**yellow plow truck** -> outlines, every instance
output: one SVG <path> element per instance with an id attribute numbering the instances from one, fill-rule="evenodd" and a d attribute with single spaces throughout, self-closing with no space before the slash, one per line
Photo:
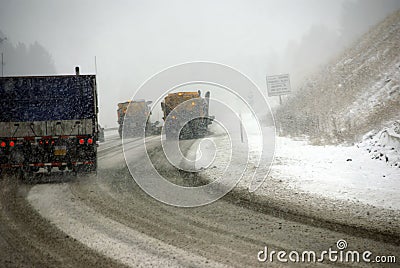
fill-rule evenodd
<path id="1" fill-rule="evenodd" d="M 171 93 L 166 96 L 161 104 L 161 107 L 163 112 L 164 126 L 167 140 L 179 135 L 179 139 L 191 139 L 205 137 L 208 133 L 208 127 L 212 122 L 215 116 L 209 116 L 209 106 L 210 92 L 208 91 L 203 99 L 200 91 L 195 92 L 185 92 Z M 166 119 L 169 115 L 169 120 Z"/>
<path id="2" fill-rule="evenodd" d="M 158 127 L 159 122 L 151 123 L 150 120 L 151 110 L 149 105 L 153 102 L 152 101 L 138 100 L 131 101 L 127 101 L 122 103 L 118 103 L 118 107 L 117 112 L 119 128 L 119 135 L 121 139 L 123 130 L 124 132 L 124 137 L 139 137 L 143 135 L 156 135 L 161 133 L 161 127 Z"/>

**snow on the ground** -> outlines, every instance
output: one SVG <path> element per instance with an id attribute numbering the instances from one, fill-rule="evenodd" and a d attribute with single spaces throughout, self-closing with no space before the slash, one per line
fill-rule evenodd
<path id="1" fill-rule="evenodd" d="M 336 199 L 346 201 L 356 201 L 383 208 L 400 210 L 400 168 L 396 166 L 390 166 L 384 161 L 373 159 L 366 149 L 360 146 L 310 146 L 306 140 L 297 140 L 281 137 L 276 137 L 276 145 L 275 158 L 268 176 L 280 180 L 295 191 L 301 191 L 331 199 Z M 228 161 L 231 151 L 227 136 L 215 136 L 210 137 L 215 143 L 217 150 L 216 157 L 212 165 L 215 169 L 202 172 L 212 180 L 219 176 L 232 176 L 243 171 L 243 165 L 234 163 L 225 173 L 222 166 Z M 253 139 L 249 135 L 249 162 L 246 173 L 237 187 L 248 187 L 251 177 L 249 173 L 258 167 L 256 162 L 259 146 L 251 143 Z M 268 178 L 262 187 L 256 191 L 258 195 L 269 194 L 266 190 Z M 246 151 L 244 147 L 239 149 L 246 155 Z M 268 169 L 262 171 L 267 174 Z M 243 155 L 243 160 L 248 156 Z"/>
<path id="2" fill-rule="evenodd" d="M 186 263 L 191 263 L 196 266 L 213 267 L 225 267 L 224 265 L 194 254 L 188 252 L 176 247 L 139 232 L 121 223 L 104 216 L 102 213 L 88 206 L 79 198 L 73 194 L 68 184 L 41 184 L 33 187 L 29 192 L 27 199 L 30 204 L 38 211 L 40 215 L 47 219 L 65 233 L 86 246 L 93 249 L 110 258 L 119 261 L 127 266 L 134 267 L 183 267 Z"/>
<path id="3" fill-rule="evenodd" d="M 106 129 L 104 132 L 105 139 L 106 141 L 110 139 L 114 139 L 119 138 L 118 130 L 117 129 L 113 130 L 115 129 L 110 130 Z"/>
<path id="4" fill-rule="evenodd" d="M 396 209 L 400 210 L 400 168 L 388 166 L 384 161 L 377 161 L 371 158 L 369 154 L 361 148 L 354 146 L 345 147 L 343 146 L 314 146 L 308 145 L 306 141 L 295 141 L 288 138 L 277 137 L 276 157 L 270 175 L 286 180 L 293 187 L 330 198 L 346 200 L 356 200 L 368 204 L 389 209 Z"/>
<path id="5" fill-rule="evenodd" d="M 362 142 L 353 146 L 316 146 L 310 145 L 304 140 L 297 140 L 281 137 L 276 137 L 276 145 L 275 158 L 268 176 L 280 180 L 296 191 L 302 191 L 334 199 L 358 201 L 383 208 L 400 210 L 400 143 L 395 144 L 391 138 L 384 135 L 387 131 L 390 135 L 395 135 L 397 124 L 392 125 L 394 126 L 375 133 L 368 133 Z M 198 154 L 214 156 L 214 152 L 206 154 L 204 150 L 217 150 L 213 163 L 199 159 L 195 166 L 200 169 L 204 161 L 204 167 L 209 166 L 208 171 L 204 170 L 204 174 L 212 176 L 211 180 L 223 176 L 229 176 L 235 179 L 235 175 L 242 172 L 245 168 L 242 163 L 232 163 L 228 170 L 224 170 L 229 161 L 236 161 L 230 157 L 231 151 L 231 143 L 226 135 L 214 135 L 206 138 L 215 142 L 215 146 L 211 143 L 202 143 L 200 151 L 197 147 Z M 251 179 L 252 171 L 258 167 L 260 140 L 250 135 L 248 139 L 249 153 L 249 163 L 242 179 L 237 187 L 247 187 Z M 244 154 L 242 159 L 247 159 L 246 152 L 246 143 L 236 149 Z M 108 137 L 119 140 L 117 131 L 110 131 Z M 264 186 L 257 190 L 257 194 L 267 194 Z M 231 139 L 240 139 L 239 135 L 231 135 Z M 236 140 L 232 143 L 236 145 L 242 144 Z M 267 174 L 267 170 L 262 170 L 263 174 Z M 268 183 L 268 178 L 264 184 Z"/>

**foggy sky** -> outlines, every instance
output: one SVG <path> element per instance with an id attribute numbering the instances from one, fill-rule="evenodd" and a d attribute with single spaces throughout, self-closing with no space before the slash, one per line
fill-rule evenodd
<path id="1" fill-rule="evenodd" d="M 37 41 L 46 48 L 53 58 L 57 74 L 73 74 L 74 66 L 79 65 L 83 74 L 95 72 L 94 58 L 96 55 L 100 109 L 100 121 L 103 125 L 116 126 L 116 104 L 131 98 L 136 89 L 149 77 L 169 66 L 191 61 L 212 61 L 229 65 L 248 75 L 262 90 L 266 91 L 265 74 L 290 73 L 295 84 L 305 75 L 335 54 L 374 24 L 396 9 L 400 8 L 400 1 L 393 0 L 381 1 L 366 0 L 362 1 L 340 0 L 335 1 L 307 0 L 262 1 L 231 0 L 211 1 L 176 0 L 170 1 L 155 0 L 149 1 L 79 1 L 75 0 L 65 1 L 43 0 L 38 1 L 0 0 L 0 29 L 12 43 L 23 42 L 30 45 Z M 271 99 L 272 104 L 276 103 L 276 99 Z"/>

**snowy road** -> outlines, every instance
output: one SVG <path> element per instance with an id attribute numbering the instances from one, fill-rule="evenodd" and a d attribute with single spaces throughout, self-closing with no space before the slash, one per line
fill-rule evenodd
<path id="1" fill-rule="evenodd" d="M 358 232 L 357 228 L 325 223 L 315 220 L 309 221 L 302 217 L 281 211 L 256 206 L 230 195 L 210 205 L 197 208 L 178 208 L 162 204 L 148 196 L 137 186 L 126 167 L 122 152 L 118 139 L 109 139 L 100 146 L 98 176 L 82 176 L 72 182 L 34 185 L 22 185 L 8 178 L 2 180 L 0 227 L 0 266 L 19 266 L 62 267 L 136 266 L 149 267 L 251 267 L 258 266 L 279 267 L 284 266 L 275 259 L 273 263 L 259 263 L 256 255 L 267 246 L 269 250 L 310 251 L 321 252 L 330 248 L 336 250 L 336 242 L 341 239 L 346 240 L 350 249 L 362 251 L 369 250 L 375 255 L 396 255 L 400 250 L 399 242 L 387 236 L 374 233 Z M 159 138 L 151 137 L 148 143 L 149 151 L 157 154 L 160 150 Z M 154 164 L 160 166 L 165 174 L 180 175 L 172 168 L 165 164 L 166 160 Z M 331 266 L 335 263 L 324 262 L 322 263 L 289 263 L 289 266 Z M 340 266 L 375 267 L 375 264 L 355 263 L 341 263 Z M 139 141 L 132 139 L 124 153 L 137 146 Z M 131 158 L 139 167 L 143 158 L 141 154 Z M 182 145 L 183 151 L 189 150 L 193 144 L 186 140 Z"/>

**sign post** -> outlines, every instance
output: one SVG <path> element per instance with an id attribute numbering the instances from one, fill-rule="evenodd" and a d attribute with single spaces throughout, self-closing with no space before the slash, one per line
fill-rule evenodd
<path id="1" fill-rule="evenodd" d="M 284 95 L 289 94 L 291 91 L 289 74 L 282 74 L 280 75 L 267 76 L 266 78 L 268 95 L 270 97 L 275 96 L 279 96 L 280 104 L 282 104 L 282 97 L 280 96 Z"/>
<path id="2" fill-rule="evenodd" d="M 243 130 L 242 117 L 240 112 L 239 114 L 240 124 L 240 128 L 241 142 L 241 143 L 245 142 L 243 140 Z"/>
<path id="3" fill-rule="evenodd" d="M 1 77 L 4 77 L 4 62 L 3 53 L 1 53 Z"/>

